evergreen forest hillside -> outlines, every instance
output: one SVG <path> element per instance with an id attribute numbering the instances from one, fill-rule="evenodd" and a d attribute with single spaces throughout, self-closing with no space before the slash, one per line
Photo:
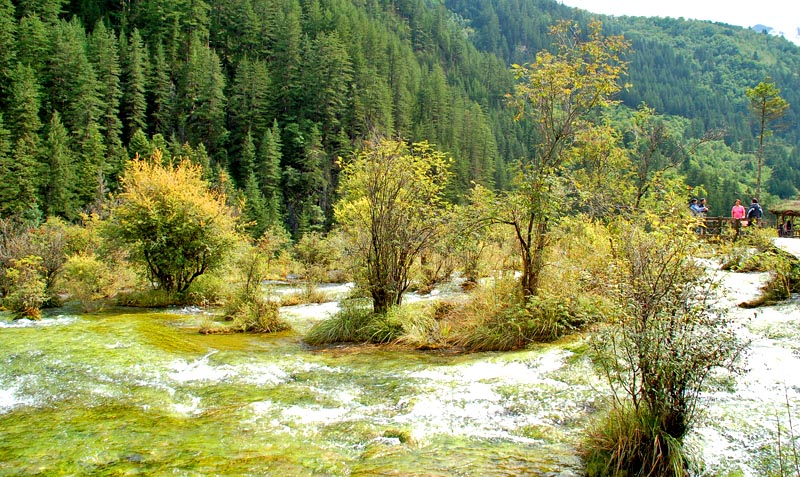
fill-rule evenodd
<path id="1" fill-rule="evenodd" d="M 510 64 L 532 62 L 537 51 L 549 46 L 548 27 L 564 17 L 584 25 L 593 17 L 550 0 L 137 0 L 114 2 L 98 0 L 0 0 L 0 215 L 33 218 L 54 215 L 74 220 L 118 189 L 120 175 L 129 159 L 162 149 L 165 160 L 182 155 L 205 167 L 208 178 L 231 196 L 245 199 L 244 213 L 257 235 L 273 224 L 284 224 L 295 236 L 329 227 L 338 183 L 338 157 L 349 157 L 365 139 L 382 136 L 429 142 L 452 156 L 454 177 L 446 196 L 458 203 L 474 183 L 499 190 L 510 188 L 514 161 L 529 156 L 534 139 L 530 124 L 516 121 L 505 97 L 515 86 Z M 783 39 L 728 25 L 692 21 L 622 17 L 602 19 L 607 34 L 622 34 L 633 43 L 628 87 L 620 98 L 625 106 L 610 117 L 620 131 L 625 131 L 632 111 L 643 102 L 668 118 L 671 126 L 689 139 L 713 129 L 725 129 L 724 140 L 709 142 L 680 165 L 688 183 L 709 197 L 713 214 L 725 215 L 734 198 L 753 194 L 757 129 L 744 91 L 771 77 L 791 106 L 775 136 L 769 138 L 764 189 L 768 197 L 795 197 L 800 187 L 797 109 L 800 105 L 800 48 Z"/>

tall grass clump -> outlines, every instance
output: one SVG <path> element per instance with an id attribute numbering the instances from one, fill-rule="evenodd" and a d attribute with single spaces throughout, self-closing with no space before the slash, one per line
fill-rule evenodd
<path id="1" fill-rule="evenodd" d="M 649 223 L 646 228 L 621 221 L 613 239 L 612 278 L 608 290 L 616 305 L 615 314 L 607 325 L 601 327 L 593 337 L 592 346 L 596 364 L 607 379 L 612 391 L 612 409 L 591 431 L 584 444 L 583 456 L 589 476 L 657 475 L 667 477 L 688 475 L 689 461 L 682 444 L 684 437 L 695 422 L 701 392 L 709 375 L 716 369 L 737 374 L 747 344 L 738 336 L 723 309 L 714 303 L 714 283 L 709 274 L 690 254 L 696 239 L 691 231 L 673 224 Z"/>
<path id="2" fill-rule="evenodd" d="M 502 276 L 475 289 L 469 302 L 456 308 L 452 313 L 459 316 L 454 321 L 457 327 L 455 343 L 471 351 L 495 350 L 499 351 L 517 349 L 534 342 L 549 342 L 582 329 L 588 324 L 604 319 L 609 306 L 606 295 L 609 234 L 601 222 L 578 218 L 563 218 L 561 229 L 553 232 L 542 280 L 537 294 L 524 299 L 518 281 L 510 276 Z"/>
<path id="3" fill-rule="evenodd" d="M 368 299 L 361 297 L 351 297 L 341 301 L 341 310 L 328 319 L 314 325 L 303 339 L 309 344 L 316 345 L 349 342 L 384 344 L 399 344 L 421 349 L 433 349 L 447 346 L 450 327 L 448 323 L 441 319 L 446 315 L 438 311 L 448 306 L 440 303 L 423 303 L 392 307 L 384 313 L 375 313 Z"/>
<path id="4" fill-rule="evenodd" d="M 304 341 L 311 345 L 319 345 L 348 342 L 364 342 L 369 340 L 365 329 L 373 318 L 373 314 L 370 300 L 362 297 L 357 298 L 348 298 L 341 301 L 339 311 L 331 317 L 314 325 L 304 337 Z"/>
<path id="5" fill-rule="evenodd" d="M 686 459 L 687 453 L 680 441 L 662 430 L 655 416 L 629 406 L 619 406 L 613 408 L 591 428 L 584 449 L 583 455 L 587 476 L 604 476 L 625 477 L 641 475 L 656 476 L 684 476 L 689 464 Z"/>
<path id="6" fill-rule="evenodd" d="M 268 233 L 253 245 L 246 245 L 241 252 L 235 262 L 238 279 L 237 286 L 225 307 L 225 317 L 233 322 L 230 330 L 239 332 L 272 333 L 288 329 L 289 325 L 282 319 L 279 312 L 280 304 L 270 300 L 262 288 L 262 284 L 270 272 L 270 264 L 284 243 L 280 240 L 275 240 L 274 235 Z"/>

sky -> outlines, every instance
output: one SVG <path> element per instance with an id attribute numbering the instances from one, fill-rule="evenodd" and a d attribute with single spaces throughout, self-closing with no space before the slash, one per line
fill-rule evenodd
<path id="1" fill-rule="evenodd" d="M 559 0 L 562 4 L 583 9 L 594 13 L 621 16 L 654 16 L 704 20 L 708 20 L 746 27 L 750 27 L 759 24 L 771 27 L 784 35 L 788 39 L 800 45 L 800 36 L 797 31 L 800 26 L 800 0 Z"/>

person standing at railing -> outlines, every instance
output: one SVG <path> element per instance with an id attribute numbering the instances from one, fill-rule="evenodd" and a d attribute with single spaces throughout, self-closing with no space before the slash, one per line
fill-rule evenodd
<path id="1" fill-rule="evenodd" d="M 698 202 L 698 206 L 703 217 L 707 216 L 709 211 L 710 210 L 708 206 L 705 198 L 700 198 Z"/>
<path id="2" fill-rule="evenodd" d="M 745 208 L 741 203 L 741 199 L 736 199 L 734 205 L 731 210 L 731 215 L 733 219 L 737 220 L 741 220 L 745 219 L 747 212 Z"/>
<path id="3" fill-rule="evenodd" d="M 759 199 L 753 198 L 747 212 L 748 225 L 752 226 L 756 224 L 761 218 L 763 214 L 763 210 L 757 200 Z"/>

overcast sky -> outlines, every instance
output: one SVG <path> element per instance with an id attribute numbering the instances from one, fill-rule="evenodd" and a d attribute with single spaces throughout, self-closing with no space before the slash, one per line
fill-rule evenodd
<path id="1" fill-rule="evenodd" d="M 800 43 L 797 30 L 800 25 L 800 0 L 599 0 L 558 0 L 565 5 L 580 8 L 590 12 L 611 15 L 654 16 L 716 21 L 746 27 L 762 24 L 784 33 L 786 37 L 796 43 Z"/>

